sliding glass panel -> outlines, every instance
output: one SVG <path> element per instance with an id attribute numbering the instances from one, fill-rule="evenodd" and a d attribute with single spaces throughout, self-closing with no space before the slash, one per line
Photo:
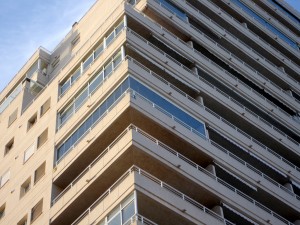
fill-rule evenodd
<path id="1" fill-rule="evenodd" d="M 104 77 L 105 77 L 111 73 L 113 69 L 113 67 L 112 62 L 110 63 L 105 67 L 104 72 Z"/>
<path id="2" fill-rule="evenodd" d="M 112 41 L 114 39 L 115 35 L 114 30 L 106 39 L 106 46 L 110 46 L 109 45 Z"/>
<path id="3" fill-rule="evenodd" d="M 83 133 L 84 133 L 94 125 L 108 108 L 112 106 L 125 91 L 129 88 L 135 91 L 162 109 L 171 114 L 186 124 L 199 132 L 202 136 L 206 136 L 204 123 L 201 122 L 192 117 L 187 113 L 182 110 L 170 102 L 154 92 L 133 78 L 129 77 L 97 108 L 87 119 L 81 126 L 79 131 L 74 138 L 72 134 L 67 140 L 67 141 L 58 148 L 57 159 L 58 161 L 62 156 L 61 149 L 66 152 L 81 138 Z"/>
<path id="4" fill-rule="evenodd" d="M 122 222 L 124 223 L 126 222 L 135 214 L 135 210 L 134 201 L 132 201 L 132 202 L 128 204 L 128 205 L 123 208 L 122 213 Z"/>
<path id="5" fill-rule="evenodd" d="M 59 124 L 60 126 L 66 122 L 64 121 L 67 121 L 69 117 L 73 114 L 73 104 L 70 106 L 59 115 L 59 121 L 60 119 L 59 123 L 61 124 Z"/>
<path id="6" fill-rule="evenodd" d="M 184 11 L 180 9 L 175 5 L 169 1 L 167 0 L 158 0 L 161 4 L 163 7 L 172 12 L 176 14 L 180 19 L 185 21 L 187 20 L 187 16 Z"/>
<path id="7" fill-rule="evenodd" d="M 296 49 L 299 49 L 297 44 L 280 31 L 275 27 L 269 23 L 264 19 L 258 15 L 252 10 L 239 0 L 231 0 L 231 1 L 252 17 L 262 25 L 265 27 L 280 38 L 281 39 L 291 46 Z"/>
<path id="8" fill-rule="evenodd" d="M 76 110 L 84 103 L 88 96 L 88 88 L 87 88 L 83 90 L 80 95 L 76 98 L 75 103 L 75 110 Z"/>
<path id="9" fill-rule="evenodd" d="M 83 64 L 83 70 L 84 70 L 93 62 L 94 58 L 93 54 L 92 53 L 90 57 L 89 55 L 89 57 Z"/>
<path id="10" fill-rule="evenodd" d="M 70 80 L 69 80 L 61 86 L 61 91 L 60 89 L 61 94 L 65 93 L 70 87 L 71 85 L 70 84 Z"/>
<path id="11" fill-rule="evenodd" d="M 143 85 L 132 78 L 130 78 L 130 87 L 134 90 L 142 95 L 146 98 L 160 107 L 171 114 L 179 119 L 205 136 L 205 129 L 204 124 L 198 121 L 171 103 L 152 91 L 148 88 Z"/>
<path id="12" fill-rule="evenodd" d="M 96 50 L 95 49 L 94 56 L 95 60 L 103 51 L 104 47 L 103 48 L 103 44 L 102 42 Z"/>
<path id="13" fill-rule="evenodd" d="M 71 83 L 75 82 L 75 81 L 80 77 L 81 73 L 80 67 L 79 70 L 78 68 L 72 76 L 71 79 Z"/>
<path id="14" fill-rule="evenodd" d="M 123 21 L 116 27 L 115 32 L 117 36 L 119 33 L 120 33 L 124 26 L 124 22 Z"/>
<path id="15" fill-rule="evenodd" d="M 89 85 L 89 93 L 92 94 L 95 90 L 101 83 L 103 79 L 102 77 L 103 77 L 102 73 L 100 74 L 94 78 L 95 79 L 91 81 Z"/>

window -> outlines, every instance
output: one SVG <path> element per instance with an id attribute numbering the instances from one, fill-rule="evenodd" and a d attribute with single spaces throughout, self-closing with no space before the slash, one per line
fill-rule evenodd
<path id="1" fill-rule="evenodd" d="M 4 156 L 8 154 L 10 152 L 14 145 L 14 138 L 13 138 L 5 145 Z"/>
<path id="2" fill-rule="evenodd" d="M 9 181 L 10 177 L 10 170 L 8 170 L 1 176 L 0 181 L 0 187 L 2 187 Z"/>
<path id="3" fill-rule="evenodd" d="M 34 154 L 35 150 L 35 146 L 33 143 L 29 148 L 24 151 L 24 158 L 23 163 L 26 163 L 33 154 Z"/>
<path id="4" fill-rule="evenodd" d="M 19 225 L 26 225 L 27 223 L 27 215 L 26 215 L 16 224 Z"/>
<path id="5" fill-rule="evenodd" d="M 50 97 L 41 107 L 40 112 L 40 117 L 41 117 L 50 109 L 51 99 Z"/>
<path id="6" fill-rule="evenodd" d="M 47 141 L 48 137 L 48 128 L 45 130 L 44 130 L 42 134 L 38 137 L 37 144 L 37 148 L 39 148 Z"/>
<path id="7" fill-rule="evenodd" d="M 31 177 L 30 177 L 21 185 L 20 192 L 20 198 L 21 198 L 30 190 L 31 184 Z"/>
<path id="8" fill-rule="evenodd" d="M 96 59 L 97 59 L 107 46 L 113 42 L 118 34 L 121 32 L 124 27 L 124 21 L 123 21 L 116 27 L 115 27 L 113 31 L 105 38 L 94 47 L 93 52 L 84 59 L 77 68 L 76 72 L 72 73 L 71 74 L 67 79 L 61 82 L 60 81 L 59 90 L 60 93 L 59 100 L 64 94 L 73 84 Z M 75 36 L 74 40 L 77 38 Z M 74 41 L 72 41 L 72 45 L 73 43 Z M 81 70 L 82 67 L 82 72 Z"/>
<path id="9" fill-rule="evenodd" d="M 28 120 L 27 127 L 27 132 L 29 130 L 36 124 L 37 120 L 37 113 L 36 113 Z"/>
<path id="10" fill-rule="evenodd" d="M 45 168 L 46 162 L 45 162 L 42 164 L 35 170 L 34 175 L 34 184 L 36 184 L 45 174 Z"/>
<path id="11" fill-rule="evenodd" d="M 8 128 L 17 118 L 18 109 L 16 109 L 9 117 L 8 124 Z"/>
<path id="12" fill-rule="evenodd" d="M 0 208 L 0 220 L 4 217 L 5 213 L 5 204 L 3 204 Z"/>
<path id="13" fill-rule="evenodd" d="M 120 204 L 109 213 L 103 220 L 96 224 L 99 225 L 105 225 L 103 224 L 112 225 L 118 225 L 127 224 L 128 221 L 136 214 L 135 210 L 135 206 L 134 195 L 132 194 L 128 197 Z"/>
<path id="14" fill-rule="evenodd" d="M 112 107 L 117 100 L 129 89 L 137 93 L 145 98 L 149 101 L 153 103 L 153 107 L 157 108 L 161 111 L 163 111 L 173 115 L 177 119 L 182 122 L 191 127 L 195 133 L 205 139 L 206 137 L 205 126 L 203 122 L 197 120 L 181 109 L 149 88 L 145 86 L 141 83 L 132 77 L 128 77 L 117 89 L 104 101 L 102 103 L 91 115 L 87 117 L 80 127 L 71 134 L 68 139 L 63 142 L 57 149 L 56 154 L 56 163 L 57 163 L 78 143 L 100 119 L 104 113 Z"/>
<path id="15" fill-rule="evenodd" d="M 76 113 L 88 98 L 88 97 L 92 95 L 99 86 L 102 85 L 104 78 L 111 74 L 112 74 L 113 69 L 114 71 L 122 61 L 122 56 L 121 51 L 123 50 L 120 50 L 110 59 L 109 60 L 96 74 L 85 86 L 80 92 L 76 94 L 75 98 L 62 110 L 58 113 L 58 129 L 60 129 L 71 117 L 74 113 Z"/>
<path id="16" fill-rule="evenodd" d="M 169 11 L 170 11 L 178 16 L 181 20 L 185 21 L 187 20 L 187 16 L 184 11 L 183 11 L 180 9 L 175 5 L 168 0 L 159 0 L 160 4 Z"/>
<path id="17" fill-rule="evenodd" d="M 31 210 L 31 223 L 35 221 L 42 213 L 43 205 L 43 199 L 41 199 Z"/>

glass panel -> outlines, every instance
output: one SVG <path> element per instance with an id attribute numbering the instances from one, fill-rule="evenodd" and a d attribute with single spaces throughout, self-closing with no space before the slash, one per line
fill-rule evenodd
<path id="1" fill-rule="evenodd" d="M 119 33 L 120 33 L 124 26 L 124 21 L 123 21 L 116 27 L 115 32 L 117 36 Z"/>
<path id="2" fill-rule="evenodd" d="M 299 24 L 300 22 L 300 20 L 296 18 L 296 17 L 283 7 L 275 1 L 271 0 L 267 0 L 283 13 L 286 15 L 295 22 Z"/>
<path id="3" fill-rule="evenodd" d="M 85 132 L 85 124 L 82 124 L 78 129 L 78 137 L 84 136 L 83 135 Z"/>
<path id="4" fill-rule="evenodd" d="M 94 58 L 93 57 L 93 53 L 83 64 L 83 70 L 84 70 L 92 63 Z"/>
<path id="5" fill-rule="evenodd" d="M 296 43 L 290 39 L 276 28 L 272 25 L 270 24 L 264 19 L 258 15 L 244 4 L 239 0 L 231 0 L 231 1 L 252 17 L 262 25 L 272 32 L 284 41 L 291 46 L 296 49 L 298 49 L 298 47 Z"/>
<path id="6" fill-rule="evenodd" d="M 100 109 L 98 108 L 92 115 L 93 120 L 92 118 L 92 124 L 94 124 L 100 117 Z"/>
<path id="7" fill-rule="evenodd" d="M 113 61 L 114 65 L 114 69 L 115 68 L 120 64 L 122 60 L 121 53 L 120 53 L 116 56 L 115 57 Z"/>
<path id="8" fill-rule="evenodd" d="M 72 140 L 71 141 L 74 145 L 76 143 L 79 137 L 79 135 L 78 137 L 79 131 L 77 130 L 72 134 L 71 138 Z"/>
<path id="9" fill-rule="evenodd" d="M 112 71 L 112 63 L 110 63 L 105 67 L 104 72 L 104 77 L 105 77 L 111 73 Z"/>
<path id="10" fill-rule="evenodd" d="M 73 113 L 73 103 L 72 105 L 61 113 L 59 117 L 60 121 L 60 124 L 58 125 L 61 125 L 65 123 L 70 117 Z"/>
<path id="11" fill-rule="evenodd" d="M 67 151 L 72 147 L 74 143 L 72 143 L 72 141 L 71 137 L 69 138 L 68 139 L 65 144 L 65 151 Z"/>
<path id="12" fill-rule="evenodd" d="M 127 205 L 127 206 L 123 208 L 122 213 L 122 222 L 124 223 L 128 221 L 135 213 L 135 209 L 134 202 L 133 200 L 132 202 Z"/>
<path id="13" fill-rule="evenodd" d="M 109 45 L 112 41 L 114 39 L 115 35 L 114 30 L 106 39 L 106 47 L 109 46 Z"/>
<path id="14" fill-rule="evenodd" d="M 38 66 L 38 62 L 37 60 L 28 71 L 26 74 L 27 77 L 31 78 L 33 75 L 36 70 L 37 72 Z"/>
<path id="15" fill-rule="evenodd" d="M 179 119 L 205 136 L 205 131 L 204 124 L 198 121 L 183 111 L 152 91 L 132 78 L 130 78 L 130 87 L 134 90 L 142 95 L 146 98 L 154 103 L 158 106 L 165 110 Z"/>
<path id="16" fill-rule="evenodd" d="M 106 101 L 106 108 L 108 109 L 114 102 L 114 94 L 113 94 L 111 95 L 110 95 Z"/>
<path id="17" fill-rule="evenodd" d="M 75 110 L 77 110 L 84 102 L 87 98 L 88 96 L 88 90 L 87 88 L 83 90 L 81 94 L 77 97 L 76 96 L 75 105 Z"/>
<path id="18" fill-rule="evenodd" d="M 159 1 L 163 7 L 170 11 L 174 13 L 182 20 L 186 21 L 187 19 L 187 17 L 185 13 L 175 5 L 167 0 L 159 0 Z"/>
<path id="19" fill-rule="evenodd" d="M 120 213 L 118 213 L 115 217 L 108 222 L 108 225 L 120 225 L 121 223 Z"/>
<path id="20" fill-rule="evenodd" d="M 65 148 L 64 147 L 66 146 L 62 145 L 57 151 L 57 160 L 59 160 L 63 155 L 65 151 L 64 150 Z"/>
<path id="21" fill-rule="evenodd" d="M 95 90 L 100 84 L 101 82 L 101 77 L 103 76 L 98 76 L 94 78 L 95 79 L 91 81 L 89 87 L 89 94 L 92 94 Z"/>
<path id="22" fill-rule="evenodd" d="M 103 44 L 102 42 L 96 50 L 95 49 L 94 56 L 95 60 L 103 51 L 104 47 L 103 48 Z"/>
<path id="23" fill-rule="evenodd" d="M 64 83 L 61 87 L 61 91 L 60 89 L 61 94 L 62 94 L 67 91 L 70 87 L 70 80 L 67 80 L 66 83 Z"/>
<path id="24" fill-rule="evenodd" d="M 74 73 L 71 78 L 71 82 L 72 84 L 80 77 L 81 73 L 80 69 L 81 68 L 77 69 Z"/>
<path id="25" fill-rule="evenodd" d="M 83 133 L 84 133 L 98 120 L 99 116 L 101 117 L 106 110 L 115 102 L 120 95 L 126 91 L 129 85 L 135 91 L 139 93 L 146 98 L 161 108 L 173 115 L 177 118 L 196 130 L 205 137 L 205 127 L 203 123 L 190 116 L 190 115 L 168 101 L 140 83 L 134 79 L 130 77 L 125 80 L 98 108 L 94 113 L 90 115 L 90 116 L 79 129 L 77 136 L 77 138 L 73 137 L 71 144 L 69 139 L 65 142 L 65 148 L 66 152 L 71 146 L 73 144 L 80 138 L 81 138 Z"/>

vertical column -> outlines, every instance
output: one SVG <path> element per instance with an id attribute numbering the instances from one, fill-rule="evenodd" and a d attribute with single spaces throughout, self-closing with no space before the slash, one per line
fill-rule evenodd
<path id="1" fill-rule="evenodd" d="M 212 210 L 212 211 L 216 213 L 223 218 L 224 218 L 224 215 L 222 206 L 217 205 L 213 207 Z"/>
<path id="2" fill-rule="evenodd" d="M 127 27 L 128 22 L 127 21 L 127 17 L 128 16 L 124 15 L 124 27 Z"/>
<path id="3" fill-rule="evenodd" d="M 216 175 L 216 173 L 215 166 L 213 164 L 209 164 L 211 165 L 208 165 L 205 169 L 210 172 L 214 175 Z"/>

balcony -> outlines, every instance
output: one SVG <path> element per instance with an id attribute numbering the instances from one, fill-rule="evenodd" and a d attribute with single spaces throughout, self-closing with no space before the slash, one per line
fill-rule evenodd
<path id="1" fill-rule="evenodd" d="M 88 152 L 87 150 L 86 153 L 88 154 L 82 155 L 81 154 L 81 158 L 87 160 L 88 156 L 90 158 L 92 157 L 93 159 L 94 155 L 94 150 L 93 151 L 91 147 Z M 59 178 L 55 181 L 59 182 L 59 180 L 66 182 L 66 178 L 70 179 L 71 175 L 69 173 L 65 173 L 65 175 L 61 174 Z M 145 125 L 148 124 L 144 122 L 148 121 L 140 115 L 141 116 L 133 116 L 133 118 L 140 118 L 140 122 L 138 123 L 143 123 L 143 127 L 144 126 L 148 127 L 150 125 Z M 150 113 L 152 111 L 151 109 L 147 109 L 147 103 L 146 105 L 141 103 L 140 103 L 137 105 L 145 110 Z M 68 168 L 73 173 L 74 173 L 74 169 L 75 167 L 77 171 L 79 167 L 80 166 L 75 166 L 77 165 L 73 163 L 73 165 Z M 102 144 L 100 145 L 99 146 L 99 142 L 94 139 L 95 140 L 94 145 L 95 145 L 94 149 L 98 148 L 96 149 L 100 150 Z M 180 126 L 183 126 L 180 124 L 175 123 L 176 131 L 181 130 Z M 163 123 L 171 124 L 173 123 L 167 120 L 168 117 L 164 119 L 162 119 L 160 120 L 165 122 Z M 72 189 L 75 190 L 81 190 L 83 189 L 79 186 L 78 188 Z M 137 101 L 139 99 L 137 95 L 135 95 L 135 101 Z M 93 180 L 95 177 L 94 175 L 90 175 L 87 177 L 91 177 Z M 112 147 L 116 146 L 121 147 L 118 145 L 114 142 Z M 192 137 L 192 136 L 188 134 L 185 135 L 190 138 Z M 106 160 L 106 162 L 111 162 L 110 158 Z M 89 178 L 85 179 L 84 177 L 83 180 L 83 181 L 90 180 Z M 120 124 L 119 119 L 118 121 L 117 119 L 116 124 Z M 184 129 L 186 129 L 186 126 L 183 127 L 185 128 L 181 131 L 185 133 Z M 68 158 L 73 157 L 69 155 L 65 158 Z M 111 136 L 103 134 L 104 138 L 106 136 Z M 82 162 L 82 160 L 78 160 L 77 162 Z M 110 153 L 110 155 L 115 155 L 112 153 Z M 110 175 L 112 177 L 112 173 L 109 173 Z M 91 139 L 90 138 L 89 136 L 87 140 Z M 129 158 L 133 158 L 131 157 L 126 157 Z M 137 160 L 140 161 L 144 161 L 142 160 Z M 114 131 L 117 129 L 113 129 Z M 204 146 L 202 145 L 200 146 L 202 146 L 201 148 Z M 63 202 L 67 202 L 69 201 L 65 201 Z M 75 151 L 76 149 L 72 150 Z M 115 113 L 112 114 L 115 115 Z M 125 118 L 127 117 L 128 118 L 126 115 Z M 164 134 L 166 133 L 164 132 L 163 132 Z M 200 137 L 197 135 L 196 135 L 196 136 Z M 98 139 L 101 140 L 101 138 Z M 211 148 L 210 152 L 212 150 Z M 106 151 L 107 150 L 103 151 L 106 152 Z M 249 173 L 248 171 L 247 175 Z M 78 199 L 78 198 L 79 197 L 75 198 Z M 160 112 L 162 111 L 157 111 Z M 157 128 L 156 131 L 157 133 Z M 170 157 L 165 157 L 168 158 Z M 81 174 L 80 177 L 82 176 Z M 88 198 L 83 198 L 86 199 Z M 130 117 L 132 117 L 131 115 Z M 123 121 L 122 119 L 121 121 Z M 175 121 L 177 121 L 176 119 Z M 170 126 L 169 124 L 168 126 Z M 171 126 L 173 126 L 172 124 Z M 123 136 L 122 134 L 121 136 Z M 171 137 L 170 139 L 172 139 Z M 76 148 L 78 148 L 77 146 Z M 137 161 L 136 163 L 138 163 Z M 105 171 L 107 171 L 106 169 Z M 102 180 L 101 178 L 100 180 Z M 70 193 L 72 193 L 71 191 Z M 152 108 L 152 105 L 151 106 Z"/>
<path id="2" fill-rule="evenodd" d="M 140 40 L 144 43 L 143 46 L 145 51 L 154 54 L 154 50 L 156 52 L 154 57 L 157 57 L 157 54 L 162 54 L 165 56 L 160 56 L 160 59 L 163 59 L 163 61 L 168 61 L 167 65 L 168 69 L 171 68 L 176 68 L 173 73 L 176 74 L 181 73 L 180 79 L 184 78 L 187 74 L 191 74 L 187 80 L 188 83 L 191 83 L 191 79 L 193 79 L 193 84 L 198 84 L 199 80 L 197 82 L 197 78 L 199 79 L 200 78 L 201 85 L 199 84 L 205 91 L 207 86 L 210 89 L 204 92 L 205 93 L 215 93 L 215 91 L 214 86 L 208 83 L 200 77 L 194 74 L 194 72 L 187 68 L 183 65 L 171 57 L 167 55 L 162 51 L 156 47 L 154 46 L 146 40 L 143 40 L 139 35 L 135 35 L 136 38 L 137 36 Z M 286 140 L 286 143 L 291 143 L 287 145 L 293 144 L 294 142 L 289 137 L 289 140 Z M 135 47 L 138 48 L 138 46 L 142 46 L 142 44 L 139 44 Z M 297 149 L 297 147 L 293 147 L 291 148 Z M 255 123 L 260 125 L 260 122 Z M 268 123 L 265 124 L 269 127 Z M 237 106 L 236 106 L 232 108 L 237 108 Z M 253 112 L 249 114 L 253 115 Z M 296 142 L 294 144 L 298 145 Z M 130 32 L 133 33 L 134 36 L 134 32 Z M 294 151 L 297 152 L 297 150 Z M 220 93 L 216 94 L 217 95 Z M 227 95 L 222 95 L 225 96 Z M 248 108 L 247 111 L 248 113 Z M 277 129 L 276 132 L 278 131 Z"/>

